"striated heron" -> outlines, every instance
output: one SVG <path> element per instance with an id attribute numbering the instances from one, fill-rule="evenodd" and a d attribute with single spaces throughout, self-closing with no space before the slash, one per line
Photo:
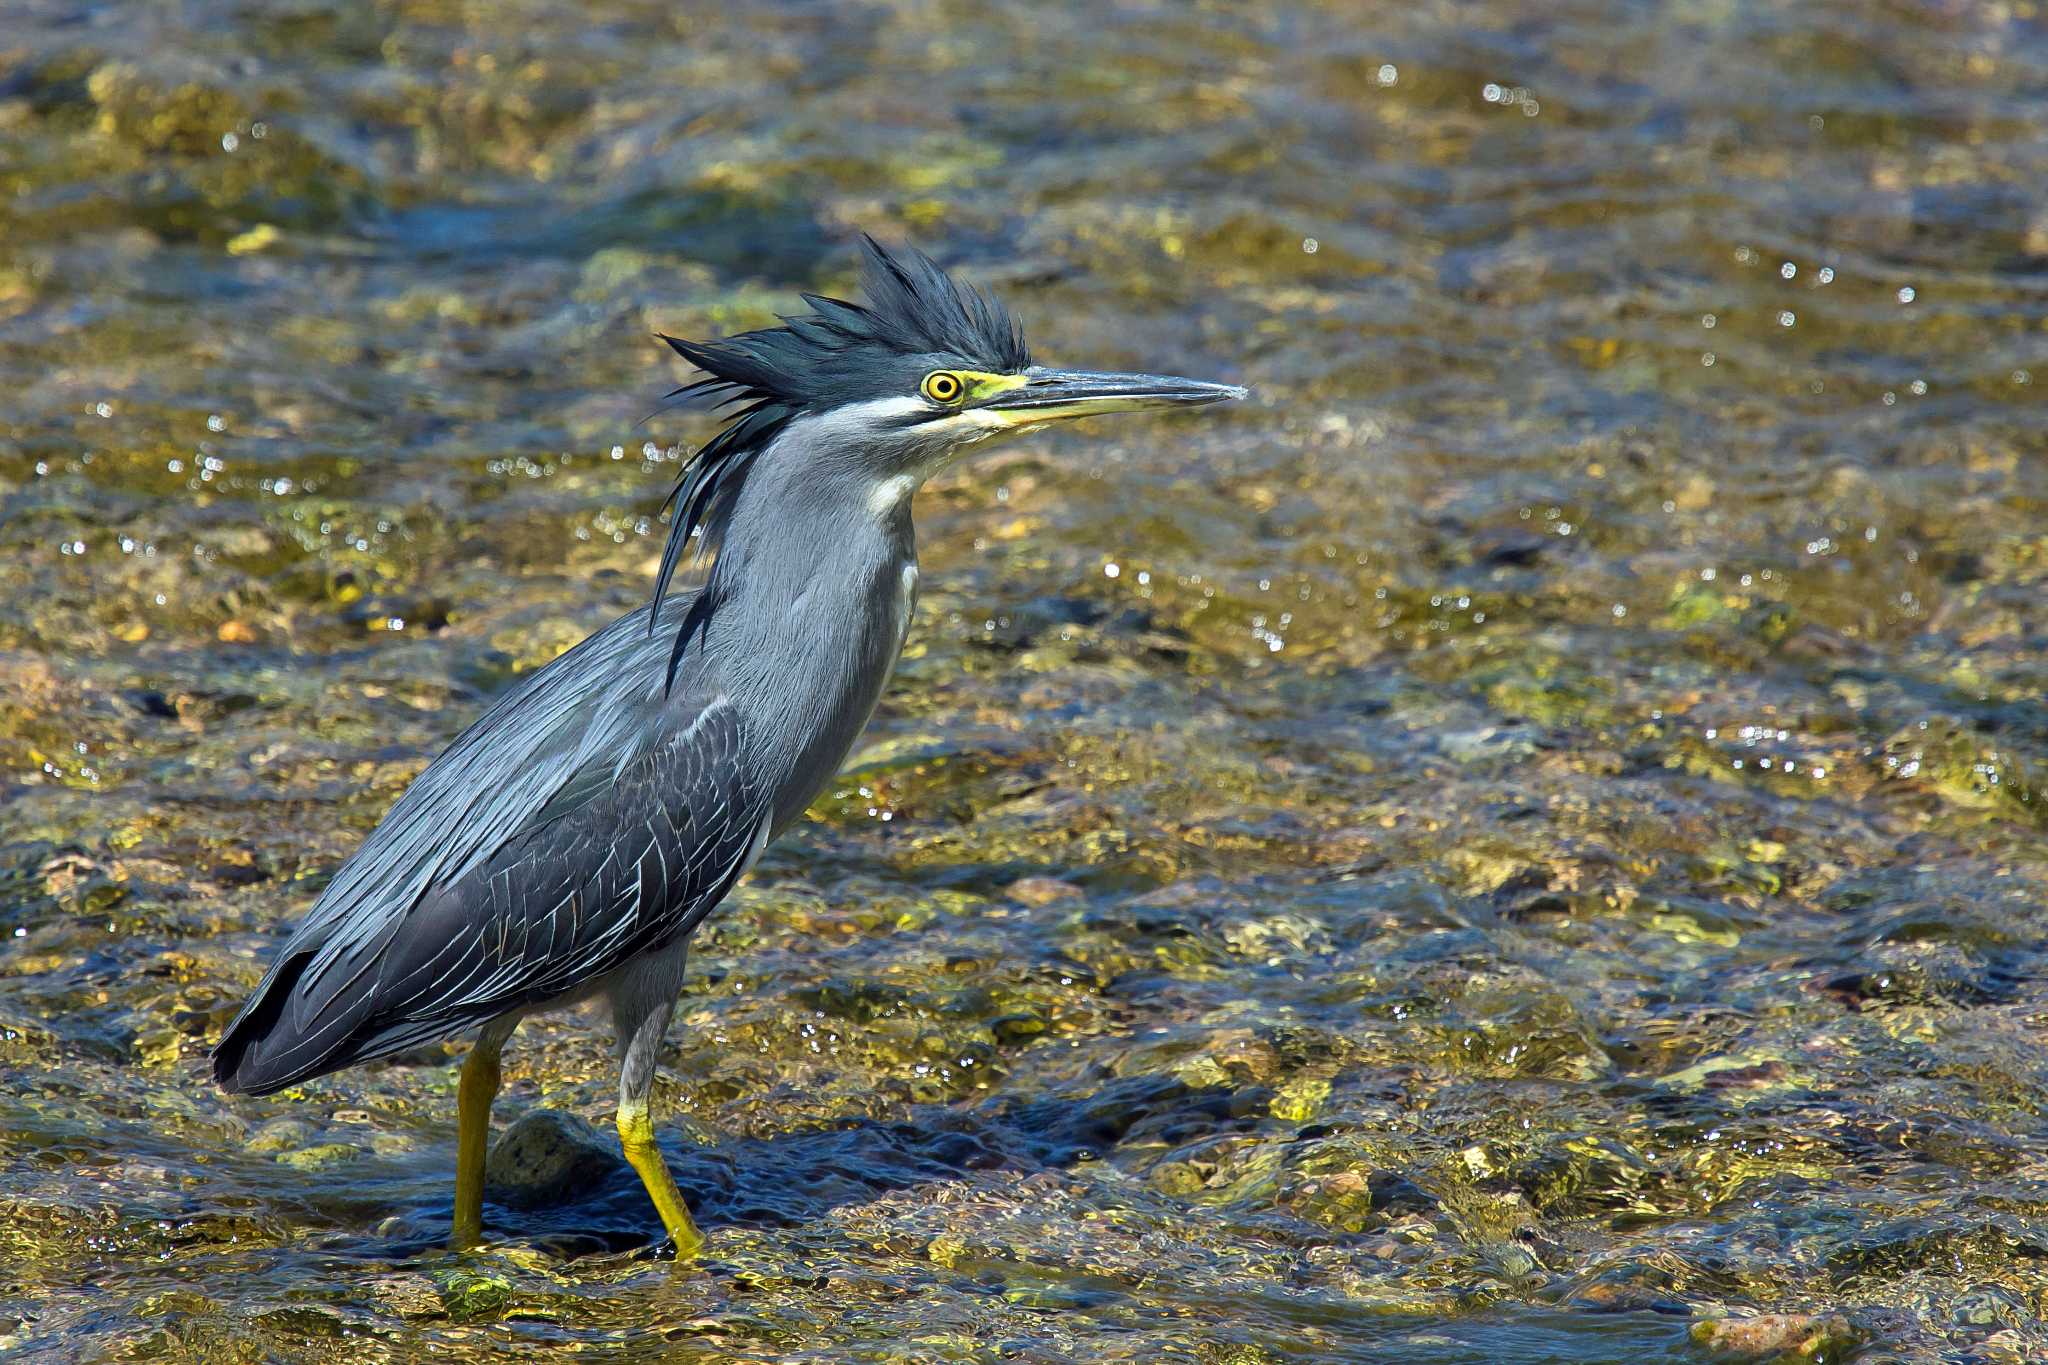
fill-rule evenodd
<path id="1" fill-rule="evenodd" d="M 1154 375 L 1059 370 L 1033 365 L 1019 329 L 1000 306 L 912 249 L 890 250 L 863 238 L 865 306 L 807 294 L 808 314 L 711 342 L 662 338 L 706 376 L 669 396 L 725 409 L 731 421 L 684 466 L 652 600 L 520 681 L 425 769 L 325 889 L 212 1053 L 215 1079 L 227 1091 L 263 1095 L 348 1066 L 476 1029 L 460 1078 L 453 1245 L 480 1239 L 485 1149 L 502 1048 L 524 1014 L 601 998 L 615 1017 L 620 1074 L 617 1131 L 680 1256 L 693 1255 L 702 1239 L 656 1145 L 648 1105 L 658 1053 L 677 1000 L 689 935 L 836 772 L 872 713 L 906 639 L 919 578 L 910 506 L 915 489 L 969 446 L 1065 418 L 1241 399 L 1242 388 Z M 701 588 L 668 596 L 672 576 L 693 537 L 712 559 Z"/>

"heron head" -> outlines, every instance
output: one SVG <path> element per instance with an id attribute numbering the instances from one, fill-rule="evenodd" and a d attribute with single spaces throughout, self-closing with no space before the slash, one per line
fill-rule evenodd
<path id="1" fill-rule="evenodd" d="M 980 291 L 951 279 L 932 259 L 912 248 L 891 250 L 862 237 L 864 304 L 805 294 L 809 313 L 782 318 L 782 325 L 714 340 L 663 339 L 707 376 L 671 395 L 739 412 L 734 427 L 778 425 L 806 416 L 829 417 L 835 435 L 874 464 L 874 475 L 929 474 L 964 446 L 1066 419 L 1107 413 L 1199 406 L 1245 397 L 1241 387 L 1152 374 L 1056 369 L 1034 364 L 1019 327 L 1002 307 Z"/>
<path id="2" fill-rule="evenodd" d="M 732 420 L 688 462 L 674 495 L 675 510 L 656 594 L 659 601 L 681 546 L 700 530 L 713 543 L 751 464 L 797 423 L 811 423 L 803 448 L 865 478 L 871 505 L 892 507 L 967 446 L 1067 419 L 1110 413 L 1201 406 L 1245 397 L 1241 387 L 1152 374 L 1059 369 L 1034 364 L 1019 327 L 999 304 L 977 289 L 958 282 L 915 248 L 889 249 L 863 235 L 861 279 L 865 303 L 804 294 L 807 313 L 783 317 L 781 325 L 710 340 L 662 339 L 706 376 L 668 396 L 725 412 Z"/>

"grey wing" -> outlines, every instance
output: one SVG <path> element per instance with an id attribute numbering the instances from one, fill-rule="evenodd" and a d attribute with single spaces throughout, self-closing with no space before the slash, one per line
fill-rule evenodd
<path id="1" fill-rule="evenodd" d="M 372 933 L 380 920 L 419 900 L 430 885 L 451 883 L 474 870 L 521 827 L 547 808 L 600 789 L 608 769 L 623 768 L 658 732 L 666 696 L 654 682 L 651 661 L 663 652 L 646 635 L 646 607 L 613 622 L 522 681 L 462 734 L 417 778 L 367 840 L 337 873 L 296 935 L 342 945 Z"/>
<path id="2" fill-rule="evenodd" d="M 706 679 L 666 691 L 667 639 L 647 636 L 644 610 L 615 622 L 509 695 L 425 771 L 330 886 L 215 1051 L 215 1076 L 231 1089 L 261 1091 L 448 1035 L 509 1011 L 561 997 L 646 950 L 688 932 L 736 881 L 764 841 L 772 804 L 747 765 L 743 717 Z"/>

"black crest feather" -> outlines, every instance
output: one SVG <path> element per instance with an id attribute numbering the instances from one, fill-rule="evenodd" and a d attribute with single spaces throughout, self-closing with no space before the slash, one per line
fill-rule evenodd
<path id="1" fill-rule="evenodd" d="M 672 516 L 653 597 L 650 632 L 686 545 L 701 532 L 700 553 L 718 546 L 751 464 L 791 420 L 808 413 L 898 393 L 911 394 L 924 373 L 939 366 L 1015 374 L 1031 364 L 1021 330 L 999 303 L 970 286 L 956 282 L 926 254 L 908 246 L 891 251 L 863 233 L 861 279 L 866 305 L 804 294 L 810 313 L 782 318 L 782 325 L 699 342 L 664 335 L 660 338 L 707 376 L 667 394 L 668 398 L 729 413 L 732 421 L 689 460 L 665 506 Z M 723 593 L 715 564 L 713 574 L 687 611 L 671 655 L 670 677 L 692 633 L 703 626 Z"/>

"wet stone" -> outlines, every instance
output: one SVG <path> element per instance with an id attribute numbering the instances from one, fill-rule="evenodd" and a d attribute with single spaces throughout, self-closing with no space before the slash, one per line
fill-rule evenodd
<path id="1" fill-rule="evenodd" d="M 625 1165 L 615 1142 L 578 1116 L 551 1110 L 536 1110 L 520 1117 L 491 1145 L 486 1162 L 486 1186 L 489 1196 L 515 1208 L 541 1208 L 570 1202 L 609 1179 Z"/>
<path id="2" fill-rule="evenodd" d="M 315 1171 L 354 1162 L 363 1155 L 362 1150 L 353 1144 L 338 1142 L 329 1142 L 283 1152 L 276 1157 L 280 1163 L 300 1170 Z"/>
<path id="3" fill-rule="evenodd" d="M 1846 1317 L 1840 1315 L 1766 1314 L 1752 1317 L 1711 1319 L 1693 1325 L 1690 1337 L 1715 1359 L 1733 1362 L 1824 1361 L 1839 1359 L 1861 1336 Z"/>
<path id="4" fill-rule="evenodd" d="M 1082 889 L 1069 882 L 1046 876 L 1034 876 L 1020 879 L 1010 884 L 1006 892 L 1011 898 L 1031 906 L 1041 906 L 1081 897 Z"/>
<path id="5" fill-rule="evenodd" d="M 1965 1293 L 1957 1298 L 1951 1309 L 1951 1318 L 1959 1324 L 1979 1328 L 2016 1325 L 2027 1317 L 2027 1310 L 2003 1290 L 1986 1288 Z"/>
<path id="6" fill-rule="evenodd" d="M 1016 1013 L 998 1017 L 990 1021 L 989 1028 L 999 1042 L 1009 1045 L 1021 1044 L 1046 1032 L 1047 1022 L 1036 1014 Z"/>
<path id="7" fill-rule="evenodd" d="M 416 1320 L 441 1316 L 446 1312 L 441 1289 L 429 1276 L 415 1272 L 400 1272 L 376 1276 L 368 1285 L 368 1292 L 384 1309 L 401 1318 Z"/>
<path id="8" fill-rule="evenodd" d="M 247 1151 L 272 1154 L 296 1150 L 306 1145 L 315 1132 L 314 1126 L 305 1120 L 289 1117 L 281 1117 L 264 1122 L 250 1134 L 245 1144 Z"/>

